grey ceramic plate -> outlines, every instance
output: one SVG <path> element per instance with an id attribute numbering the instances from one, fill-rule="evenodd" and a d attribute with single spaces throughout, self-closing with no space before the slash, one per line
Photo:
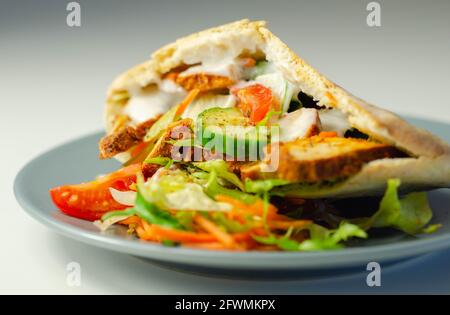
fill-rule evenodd
<path id="1" fill-rule="evenodd" d="M 435 234 L 418 237 L 408 237 L 400 233 L 384 233 L 365 241 L 357 242 L 353 247 L 335 251 L 313 252 L 252 252 L 242 253 L 220 252 L 165 247 L 157 244 L 143 242 L 127 236 L 123 229 L 113 229 L 105 234 L 100 233 L 91 223 L 66 216 L 60 213 L 51 202 L 48 193 L 49 188 L 63 184 L 77 183 L 91 179 L 98 174 L 106 173 L 115 169 L 119 166 L 115 161 L 98 161 L 97 142 L 102 133 L 96 133 L 62 145 L 38 157 L 27 164 L 17 176 L 14 189 L 17 199 L 22 207 L 35 219 L 57 232 L 88 244 L 152 260 L 178 269 L 219 274 L 248 276 L 269 275 L 277 277 L 294 273 L 307 276 L 346 272 L 355 268 L 361 268 L 371 261 L 387 264 L 407 259 L 445 248 L 450 247 L 450 190 L 446 189 L 437 190 L 430 193 L 430 200 L 435 216 L 433 221 L 443 223 L 443 228 Z M 422 120 L 410 119 L 415 124 L 431 131 L 450 141 L 450 125 Z"/>

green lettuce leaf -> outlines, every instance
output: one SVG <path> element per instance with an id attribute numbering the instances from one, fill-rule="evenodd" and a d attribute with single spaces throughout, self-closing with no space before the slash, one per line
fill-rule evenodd
<path id="1" fill-rule="evenodd" d="M 428 203 L 426 192 L 417 192 L 408 194 L 403 198 L 399 198 L 398 193 L 398 188 L 401 183 L 399 179 L 389 179 L 387 183 L 387 189 L 380 203 L 379 210 L 370 218 L 361 220 L 360 225 L 361 226 L 367 229 L 373 227 L 379 228 L 386 227 L 391 227 L 412 235 L 422 232 L 431 219 L 432 217 L 432 211 Z"/>
<path id="2" fill-rule="evenodd" d="M 204 191 L 201 185 L 194 183 L 187 183 L 184 188 L 174 192 L 168 193 L 165 196 L 166 203 L 166 207 L 170 209 L 182 210 L 199 211 L 229 211 L 232 207 L 228 203 L 220 202 L 216 201 L 208 196 Z"/>
<path id="3" fill-rule="evenodd" d="M 267 223 L 267 216 L 268 210 L 270 203 L 270 199 L 269 192 L 272 188 L 288 184 L 289 182 L 284 180 L 278 179 L 256 180 L 255 181 L 247 179 L 245 183 L 245 190 L 248 192 L 254 193 L 258 195 L 263 199 L 264 203 L 263 218 L 264 227 L 268 233 L 269 229 Z"/>
<path id="4" fill-rule="evenodd" d="M 134 208 L 128 208 L 128 209 L 117 211 L 111 211 L 106 213 L 102 216 L 101 221 L 105 221 L 118 216 L 121 217 L 128 217 L 136 214 L 136 212 Z"/>
<path id="5" fill-rule="evenodd" d="M 295 241 L 289 237 L 290 231 L 283 237 L 278 237 L 272 234 L 267 237 L 252 236 L 255 240 L 263 244 L 270 245 L 275 245 L 284 250 L 291 251 L 312 251 L 321 250 L 338 249 L 343 247 L 342 241 L 343 242 L 353 237 L 363 238 L 367 238 L 367 233 L 362 229 L 356 225 L 346 222 L 342 222 L 337 229 L 333 230 L 326 229 L 326 228 L 316 224 L 312 224 L 304 228 L 310 231 L 310 239 L 300 242 Z"/>
<path id="6" fill-rule="evenodd" d="M 432 224 L 424 228 L 421 232 L 422 233 L 427 234 L 431 234 L 436 232 L 444 225 L 440 224 Z"/>
<path id="7" fill-rule="evenodd" d="M 247 222 L 245 223 L 241 223 L 234 220 L 231 220 L 226 217 L 223 212 L 214 212 L 216 213 L 211 213 L 210 216 L 214 221 L 217 224 L 222 227 L 227 231 L 232 233 L 236 233 L 248 231 L 248 230 L 253 226 Z"/>
<path id="8" fill-rule="evenodd" d="M 206 172 L 210 173 L 215 170 L 217 176 L 225 180 L 239 188 L 240 190 L 244 190 L 244 186 L 242 182 L 237 175 L 230 171 L 229 171 L 226 161 L 219 159 L 214 160 L 209 160 L 211 161 L 193 163 L 196 167 Z"/>
<path id="9" fill-rule="evenodd" d="M 333 230 L 329 230 L 321 226 L 314 224 L 310 227 L 310 231 L 311 239 L 306 240 L 299 245 L 299 250 L 308 251 L 318 250 L 337 249 L 344 247 L 342 243 L 353 237 L 362 238 L 367 238 L 367 233 L 362 229 L 356 225 L 346 222 L 342 222 L 337 229 Z"/>
<path id="10" fill-rule="evenodd" d="M 259 127 L 263 126 L 267 126 L 272 117 L 283 114 L 282 113 L 282 111 L 278 111 L 271 109 L 262 120 L 257 123 L 256 126 Z"/>
<path id="11" fill-rule="evenodd" d="M 144 162 L 144 163 L 151 164 L 155 164 L 163 166 L 167 168 L 169 168 L 174 162 L 174 160 L 168 157 L 161 157 L 161 156 L 159 157 L 147 158 Z"/>
<path id="12" fill-rule="evenodd" d="M 269 192 L 271 190 L 275 187 L 283 186 L 289 184 L 290 182 L 285 180 L 279 179 L 254 180 L 246 179 L 245 184 L 245 191 L 252 193 L 259 194 L 261 194 L 265 192 Z"/>
<path id="13" fill-rule="evenodd" d="M 214 198 L 219 195 L 225 195 L 241 201 L 245 203 L 249 204 L 253 203 L 258 200 L 258 197 L 235 189 L 230 189 L 223 186 L 219 184 L 217 174 L 214 169 L 209 175 L 207 183 L 204 186 L 205 191 L 210 197 Z"/>
<path id="14" fill-rule="evenodd" d="M 137 191 L 135 204 L 134 209 L 137 215 L 141 218 L 152 224 L 156 224 L 164 227 L 176 229 L 183 229 L 183 227 L 175 217 L 174 217 L 168 212 L 159 208 L 156 204 L 152 202 L 147 200 L 144 196 L 146 190 L 143 186 L 143 179 L 138 179 Z"/>
<path id="15" fill-rule="evenodd" d="M 194 225 L 193 220 L 195 213 L 194 211 L 179 211 L 175 213 L 175 216 L 181 225 L 187 230 L 194 230 Z"/>
<path id="16" fill-rule="evenodd" d="M 142 185 L 142 190 L 147 201 L 153 203 L 161 209 L 168 210 L 172 209 L 182 211 L 228 211 L 232 208 L 229 204 L 215 201 L 211 196 L 207 194 L 202 184 L 196 182 L 197 180 L 184 170 L 177 169 L 175 170 L 169 170 L 158 176 L 148 180 L 147 183 Z M 197 182 L 207 182 L 201 180 Z"/>

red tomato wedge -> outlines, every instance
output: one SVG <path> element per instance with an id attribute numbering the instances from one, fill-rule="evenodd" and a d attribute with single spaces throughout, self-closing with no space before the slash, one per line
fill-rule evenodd
<path id="1" fill-rule="evenodd" d="M 124 209 L 128 207 L 115 201 L 110 193 L 109 188 L 113 188 L 121 191 L 128 190 L 130 185 L 136 182 L 136 175 L 141 169 L 141 165 L 138 163 L 123 168 L 117 171 L 104 176 L 91 182 L 74 185 L 61 186 L 50 189 L 50 195 L 55 205 L 64 213 L 71 216 L 82 219 L 92 221 L 100 219 L 102 215 L 109 211 Z"/>
<path id="2" fill-rule="evenodd" d="M 239 101 L 238 105 L 241 110 L 252 122 L 256 123 L 260 121 L 264 118 L 271 108 L 273 103 L 273 98 L 272 91 L 260 84 L 255 84 L 240 89 L 235 92 L 237 97 Z"/>

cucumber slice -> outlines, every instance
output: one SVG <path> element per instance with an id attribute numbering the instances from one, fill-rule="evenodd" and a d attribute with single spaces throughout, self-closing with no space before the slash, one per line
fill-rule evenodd
<path id="1" fill-rule="evenodd" d="M 204 126 L 204 127 L 213 126 L 249 126 L 250 122 L 248 118 L 244 116 L 240 110 L 236 107 L 228 108 L 215 107 L 206 110 L 201 113 L 198 117 L 197 122 Z"/>
<path id="2" fill-rule="evenodd" d="M 236 108 L 211 108 L 201 113 L 198 117 L 196 125 L 196 135 L 205 149 L 216 151 L 238 160 L 260 160 L 263 155 L 263 150 L 269 141 L 270 131 L 264 127 L 258 127 L 251 125 L 248 118 L 242 115 L 241 111 Z"/>
<path id="3" fill-rule="evenodd" d="M 229 108 L 234 106 L 236 102 L 236 99 L 234 95 L 225 95 L 207 94 L 202 96 L 198 97 L 190 104 L 182 115 L 182 118 L 190 118 L 195 121 L 200 113 L 208 109 L 216 107 L 225 108 Z"/>

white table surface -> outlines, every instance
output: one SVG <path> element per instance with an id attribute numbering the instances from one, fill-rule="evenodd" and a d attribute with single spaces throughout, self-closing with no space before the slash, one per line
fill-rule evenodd
<path id="1" fill-rule="evenodd" d="M 450 11 L 450 1 L 433 1 L 433 5 L 423 5 L 418 1 L 398 1 L 382 4 L 382 27 L 375 29 L 367 27 L 365 5 L 350 1 L 314 1 L 315 5 L 300 1 L 260 1 L 212 2 L 186 1 L 157 3 L 137 1 L 133 4 L 108 1 L 80 1 L 82 8 L 82 27 L 75 29 L 66 26 L 65 1 L 46 1 L 46 5 L 33 1 L 1 1 L 0 6 L 0 138 L 1 142 L 0 187 L 2 225 L 0 229 L 0 293 L 155 293 L 182 294 L 247 293 L 251 294 L 365 292 L 450 292 L 450 251 L 435 254 L 383 271 L 382 288 L 370 289 L 365 285 L 365 274 L 317 281 L 240 281 L 202 277 L 166 270 L 135 258 L 92 247 L 58 236 L 29 217 L 17 204 L 12 191 L 13 180 L 19 169 L 34 156 L 58 144 L 101 128 L 103 102 L 106 89 L 114 76 L 131 66 L 146 59 L 150 52 L 180 36 L 213 25 L 242 18 L 267 19 L 275 32 L 303 57 L 336 82 L 364 99 L 402 114 L 424 117 L 450 123 L 450 105 L 447 97 L 450 85 L 450 21 L 447 16 Z M 66 264 L 72 261 L 79 262 L 82 268 L 82 286 L 74 288 L 66 285 Z"/>

